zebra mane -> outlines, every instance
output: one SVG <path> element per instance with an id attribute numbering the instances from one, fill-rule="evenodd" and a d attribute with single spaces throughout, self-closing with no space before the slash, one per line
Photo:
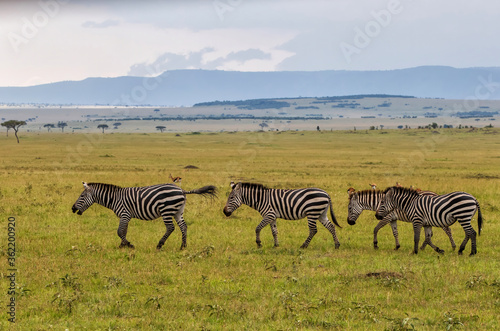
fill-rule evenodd
<path id="1" fill-rule="evenodd" d="M 349 195 L 349 201 L 351 200 L 354 195 L 360 196 L 373 195 L 377 195 L 381 193 L 386 193 L 381 190 L 377 189 L 376 190 L 370 189 L 372 190 L 368 189 L 367 190 L 355 191 L 354 193 L 350 194 Z"/>
<path id="2" fill-rule="evenodd" d="M 268 187 L 267 187 L 262 184 L 254 183 L 244 182 L 240 182 L 241 187 L 252 189 L 268 189 Z"/>
<path id="3" fill-rule="evenodd" d="M 97 187 L 104 188 L 112 190 L 117 190 L 123 188 L 121 187 L 113 184 L 99 183 L 87 183 L 88 186 L 92 186 Z"/>
<path id="4" fill-rule="evenodd" d="M 419 195 L 418 191 L 414 189 L 405 187 L 392 186 L 385 189 L 384 194 L 385 194 L 390 190 L 392 189 L 394 192 L 401 193 L 408 193 L 414 195 Z"/>

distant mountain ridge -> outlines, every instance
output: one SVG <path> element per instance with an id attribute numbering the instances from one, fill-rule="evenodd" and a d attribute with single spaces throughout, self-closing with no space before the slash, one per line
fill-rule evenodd
<path id="1" fill-rule="evenodd" d="M 65 81 L 27 87 L 0 87 L 0 103 L 102 105 L 117 105 L 190 106 L 199 103 L 221 100 L 242 100 L 272 98 L 316 97 L 368 94 L 408 95 L 423 98 L 466 99 L 500 99 L 500 67 L 482 68 L 456 68 L 441 66 L 424 66 L 414 68 L 380 71 L 290 71 L 268 72 L 249 72 L 206 70 L 172 70 L 155 77 L 135 77 L 127 76 L 111 78 L 90 78 L 80 81 Z"/>

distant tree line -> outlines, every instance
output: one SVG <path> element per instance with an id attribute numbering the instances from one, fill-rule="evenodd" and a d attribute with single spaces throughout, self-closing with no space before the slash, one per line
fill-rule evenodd
<path id="1" fill-rule="evenodd" d="M 500 112 L 496 111 L 491 112 L 485 111 L 481 111 L 475 110 L 477 111 L 461 112 L 457 112 L 457 116 L 461 118 L 465 118 L 484 117 L 493 117 L 493 116 L 498 114 Z"/>
<path id="2" fill-rule="evenodd" d="M 274 99 L 253 99 L 251 100 L 229 101 L 218 101 L 199 103 L 195 104 L 194 107 L 207 106 L 233 106 L 239 109 L 245 109 L 249 110 L 256 109 L 279 109 L 283 108 L 290 107 L 290 103 L 283 101 L 278 101 Z"/>

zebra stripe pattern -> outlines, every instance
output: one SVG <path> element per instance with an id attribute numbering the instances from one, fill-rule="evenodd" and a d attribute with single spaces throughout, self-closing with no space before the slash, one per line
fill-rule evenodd
<path id="1" fill-rule="evenodd" d="M 216 196 L 216 188 L 213 186 L 206 186 L 196 190 L 189 191 L 185 191 L 173 184 L 160 184 L 151 186 L 139 187 L 127 187 L 123 188 L 115 185 L 99 183 L 87 183 L 83 182 L 84 190 L 73 206 L 72 209 L 73 213 L 77 212 L 78 215 L 82 215 L 92 204 L 97 203 L 114 211 L 120 220 L 117 233 L 121 240 L 121 247 L 129 247 L 134 248 L 134 246 L 126 239 L 128 224 L 132 218 L 144 220 L 152 220 L 162 217 L 166 228 L 166 232 L 157 245 L 157 249 L 160 249 L 170 235 L 175 229 L 173 219 L 175 220 L 181 230 L 182 236 L 181 250 L 186 247 L 187 234 L 187 226 L 183 218 L 183 215 L 187 194 L 196 194 Z"/>
<path id="2" fill-rule="evenodd" d="M 479 204 L 473 196 L 464 192 L 453 192 L 448 194 L 436 196 L 426 195 L 420 195 L 417 191 L 404 188 L 392 187 L 385 190 L 385 196 L 380 205 L 376 213 L 376 217 L 380 219 L 386 216 L 394 210 L 402 210 L 406 214 L 413 224 L 414 232 L 414 253 L 418 254 L 418 245 L 420 237 L 420 231 L 422 226 L 429 226 L 440 227 L 449 226 L 458 221 L 464 230 L 465 234 L 465 238 L 459 249 L 458 254 L 461 255 L 469 239 L 471 240 L 471 255 L 477 254 L 476 237 L 476 232 L 470 223 L 477 210 L 478 216 L 478 232 L 480 235 L 483 221 Z M 427 227 L 426 230 L 426 240 L 430 237 Z M 435 251 L 444 252 L 435 246 Z"/>
<path id="3" fill-rule="evenodd" d="M 370 190 L 356 191 L 353 187 L 348 190 L 349 195 L 348 214 L 347 222 L 351 225 L 355 225 L 356 221 L 363 210 L 367 210 L 376 211 L 385 195 L 384 191 L 378 190 Z M 378 249 L 378 242 L 377 235 L 379 230 L 390 222 L 396 245 L 395 250 L 399 249 L 400 245 L 398 237 L 397 220 L 405 222 L 412 222 L 403 211 L 398 209 L 395 209 L 376 225 L 374 229 L 374 237 L 373 244 L 375 249 Z M 448 226 L 442 227 L 442 228 L 449 238 L 453 251 L 456 247 L 451 231 Z M 429 191 L 417 191 L 421 195 L 437 196 L 436 193 Z M 422 251 L 429 242 L 425 240 L 420 248 Z"/>
<path id="4" fill-rule="evenodd" d="M 232 190 L 229 195 L 228 199 L 223 211 L 226 216 L 229 216 L 239 207 L 244 204 L 258 211 L 261 215 L 263 219 L 256 228 L 256 242 L 258 247 L 261 247 L 260 232 L 265 226 L 270 225 L 275 247 L 279 247 L 277 226 L 276 219 L 280 218 L 288 220 L 297 220 L 307 217 L 309 230 L 309 235 L 300 248 L 307 248 L 311 240 L 317 232 L 316 221 L 319 220 L 331 233 L 335 242 L 335 248 L 338 249 L 340 244 L 336 234 L 335 227 L 328 219 L 328 210 L 330 207 L 330 215 L 334 224 L 340 227 L 334 215 L 330 196 L 323 190 L 317 188 L 291 189 L 270 189 L 259 184 L 238 182 L 237 184 L 231 183 Z"/>

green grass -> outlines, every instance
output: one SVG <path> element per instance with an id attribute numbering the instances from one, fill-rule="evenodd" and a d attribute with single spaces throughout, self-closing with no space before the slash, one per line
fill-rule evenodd
<path id="1" fill-rule="evenodd" d="M 376 132 L 372 131 L 188 134 L 178 137 L 173 134 L 22 134 L 20 145 L 11 137 L 0 136 L 0 215 L 4 225 L 11 216 L 16 217 L 17 328 L 25 330 L 74 329 L 222 330 L 361 329 L 390 330 L 499 329 L 498 314 L 500 307 L 500 203 L 498 199 L 500 159 L 499 129 L 486 130 L 442 130 L 440 134 L 421 130 Z M 461 190 L 473 194 L 479 201 L 485 222 L 482 235 L 478 237 L 478 255 L 470 258 L 470 242 L 462 257 L 451 251 L 449 242 L 443 231 L 435 230 L 433 240 L 446 254 L 440 255 L 428 248 L 417 255 L 411 254 L 413 233 L 411 225 L 399 222 L 401 248 L 396 252 L 390 226 L 379 232 L 379 250 L 372 249 L 373 231 L 376 221 L 372 212 L 364 212 L 355 226 L 347 225 L 347 188 L 369 189 L 369 182 L 377 182 L 379 189 L 399 183 L 442 193 Z M 116 234 L 118 220 L 112 211 L 96 205 L 80 216 L 71 213 L 71 207 L 83 189 L 80 181 L 112 183 L 123 186 L 140 186 L 168 182 L 170 174 L 183 177 L 182 187 L 188 190 L 211 184 L 219 187 L 219 198 L 213 200 L 193 195 L 188 196 L 185 216 L 188 226 L 188 248 L 180 252 L 180 232 L 177 227 L 160 252 L 154 249 L 165 230 L 162 220 L 148 222 L 133 219 L 129 226 L 128 237 L 136 249 L 118 249 L 120 241 Z M 265 228 L 261 235 L 263 249 L 257 249 L 255 242 L 255 228 L 261 219 L 257 212 L 243 205 L 228 219 L 222 213 L 231 180 L 257 181 L 271 187 L 294 188 L 313 186 L 323 188 L 332 195 L 334 212 L 343 228 L 336 230 L 342 247 L 335 251 L 332 236 L 321 226 L 307 250 L 298 249 L 308 235 L 307 221 L 278 221 L 280 248 L 274 248 L 270 228 Z M 0 233 L 2 261 L 7 260 L 7 230 L 5 225 Z M 464 239 L 464 231 L 457 223 L 451 227 L 457 245 Z M 0 325 L 4 329 L 12 327 L 3 313 Z M 7 264 L 2 262 L 2 276 L 7 275 Z M 6 294 L 8 285 L 5 280 L 1 291 Z M 200 168 L 184 170 L 188 164 Z M 9 298 L 4 294 L 3 307 Z M 477 229 L 476 217 L 472 225 Z"/>

